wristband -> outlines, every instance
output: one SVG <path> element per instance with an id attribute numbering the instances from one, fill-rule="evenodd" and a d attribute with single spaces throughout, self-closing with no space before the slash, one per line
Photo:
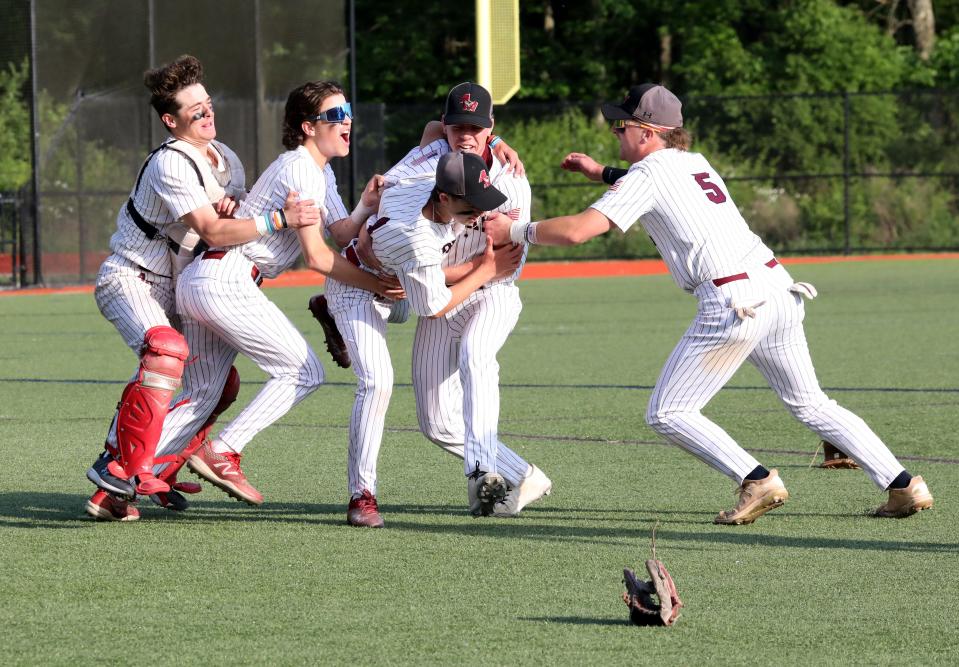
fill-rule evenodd
<path id="1" fill-rule="evenodd" d="M 509 230 L 510 240 L 515 244 L 521 244 L 527 242 L 528 229 L 532 223 L 514 222 L 510 226 L 510 232 Z"/>
<path id="2" fill-rule="evenodd" d="M 499 143 L 503 140 L 499 135 L 490 135 L 488 142 L 488 147 L 491 149 L 495 147 Z"/>
<path id="3" fill-rule="evenodd" d="M 255 224 L 257 232 L 262 236 L 267 236 L 273 233 L 275 229 L 272 224 L 269 214 L 253 215 L 253 220 Z"/>
<path id="4" fill-rule="evenodd" d="M 602 173 L 602 181 L 612 186 L 618 180 L 628 173 L 627 169 L 618 168 L 610 166 L 604 166 Z"/>
<path id="5" fill-rule="evenodd" d="M 358 225 L 371 216 L 374 212 L 372 208 L 363 204 L 361 199 L 357 204 L 349 216 L 353 222 Z"/>
<path id="6" fill-rule="evenodd" d="M 532 222 L 527 225 L 525 232 L 525 239 L 526 243 L 532 245 L 537 243 L 536 231 L 539 223 L 537 222 Z"/>
<path id="7" fill-rule="evenodd" d="M 285 229 L 289 227 L 285 214 L 285 212 L 283 209 L 279 209 L 274 212 L 278 219 L 278 223 L 273 225 L 278 229 Z"/>

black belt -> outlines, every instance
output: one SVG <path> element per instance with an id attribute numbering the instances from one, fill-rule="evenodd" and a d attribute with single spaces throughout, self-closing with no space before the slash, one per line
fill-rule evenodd
<path id="1" fill-rule="evenodd" d="M 713 284 L 718 287 L 728 283 L 749 278 L 748 274 L 746 272 L 719 278 L 712 280 Z M 771 269 L 780 264 L 777 259 L 774 258 L 764 264 Z"/>
<path id="2" fill-rule="evenodd" d="M 202 256 L 202 260 L 218 260 L 223 258 L 227 253 L 227 251 L 221 250 L 205 250 Z M 257 286 L 261 285 L 263 281 L 263 278 L 260 271 L 256 265 L 254 264 L 251 270 L 251 277 Z"/>

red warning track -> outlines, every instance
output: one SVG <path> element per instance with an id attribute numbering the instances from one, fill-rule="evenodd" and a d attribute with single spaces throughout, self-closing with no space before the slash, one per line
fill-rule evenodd
<path id="1" fill-rule="evenodd" d="M 651 260 L 640 260 L 576 261 L 564 262 L 531 262 L 524 268 L 521 280 L 651 275 L 658 275 L 668 273 L 663 261 Z M 924 253 L 920 254 L 902 254 L 847 256 L 826 256 L 786 258 L 781 260 L 785 265 L 854 262 L 935 260 L 959 260 L 959 253 Z M 288 287 L 321 286 L 325 280 L 321 274 L 307 270 L 296 270 L 287 272 L 277 278 L 264 281 L 264 287 Z M 91 285 L 54 288 L 30 288 L 19 290 L 0 291 L 0 296 L 81 293 L 93 292 Z"/>

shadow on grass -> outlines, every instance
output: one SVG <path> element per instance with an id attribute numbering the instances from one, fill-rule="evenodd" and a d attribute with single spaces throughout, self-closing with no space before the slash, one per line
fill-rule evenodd
<path id="1" fill-rule="evenodd" d="M 542 623 L 577 625 L 620 626 L 628 626 L 632 624 L 627 620 L 607 619 L 571 616 L 558 616 L 554 617 L 519 617 L 515 620 Z"/>
<path id="2" fill-rule="evenodd" d="M 851 517 L 858 521 L 890 521 L 859 515 L 842 515 L 777 512 L 766 516 L 757 524 L 746 526 L 713 526 L 703 512 L 684 512 L 676 510 L 649 510 L 644 516 L 635 511 L 626 525 L 609 521 L 610 510 L 556 507 L 528 508 L 522 517 L 513 519 L 471 518 L 460 505 L 384 505 L 380 506 L 389 531 L 405 531 L 424 534 L 566 542 L 631 544 L 648 541 L 651 525 L 656 522 L 677 527 L 657 530 L 658 539 L 675 541 L 674 548 L 701 549 L 703 544 L 769 547 L 795 549 L 856 549 L 866 551 L 933 553 L 959 553 L 959 543 L 855 539 L 846 537 L 773 535 L 757 531 L 793 516 Z M 147 501 L 139 502 L 143 521 L 151 523 L 220 524 L 231 522 L 346 528 L 344 504 L 271 503 L 255 508 L 230 500 L 209 501 L 199 499 L 185 512 L 178 513 L 162 509 Z M 0 492 L 0 527 L 27 529 L 85 529 L 99 524 L 84 513 L 85 495 L 60 493 Z M 605 522 L 604 526 L 583 525 L 579 520 L 570 521 L 570 516 L 583 512 L 596 512 L 594 520 Z M 677 515 L 676 519 L 663 520 L 661 515 Z M 448 517 L 440 524 L 430 517 Z M 624 510 L 612 510 L 619 515 Z"/>

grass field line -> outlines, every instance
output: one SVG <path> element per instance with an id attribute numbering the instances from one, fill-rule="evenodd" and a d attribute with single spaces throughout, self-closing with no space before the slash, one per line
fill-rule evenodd
<path id="1" fill-rule="evenodd" d="M 655 387 L 651 385 L 617 384 L 600 384 L 588 383 L 572 384 L 552 383 L 548 384 L 532 383 L 501 383 L 500 388 L 525 389 L 599 389 L 641 391 L 650 391 Z M 959 388 L 887 387 L 853 387 L 823 386 L 824 391 L 859 393 L 926 393 L 959 394 Z M 112 380 L 81 378 L 0 378 L 0 383 L 77 384 L 112 385 L 126 385 L 130 380 Z M 769 386 L 759 385 L 727 386 L 723 390 L 740 391 L 750 391 L 769 390 Z M 355 382 L 325 382 L 324 386 L 337 387 L 348 387 L 355 386 Z M 394 383 L 395 388 L 412 388 L 412 383 Z M 241 381 L 241 385 L 259 385 L 263 382 L 253 381 Z"/>

